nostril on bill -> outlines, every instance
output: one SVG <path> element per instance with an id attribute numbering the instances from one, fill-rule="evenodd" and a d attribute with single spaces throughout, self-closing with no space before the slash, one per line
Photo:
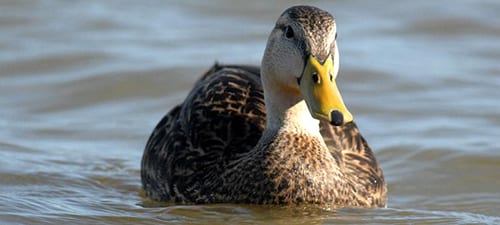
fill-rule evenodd
<path id="1" fill-rule="evenodd" d="M 312 78 L 314 83 L 319 83 L 319 77 L 317 73 L 313 73 Z"/>

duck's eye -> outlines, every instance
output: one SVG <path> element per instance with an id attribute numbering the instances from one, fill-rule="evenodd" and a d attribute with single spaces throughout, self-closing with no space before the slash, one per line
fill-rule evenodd
<path id="1" fill-rule="evenodd" d="M 284 32 L 286 38 L 290 39 L 294 37 L 294 33 L 292 27 L 290 26 L 286 26 Z"/>

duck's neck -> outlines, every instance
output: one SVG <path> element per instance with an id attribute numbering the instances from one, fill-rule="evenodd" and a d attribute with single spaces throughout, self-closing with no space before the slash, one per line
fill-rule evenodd
<path id="1" fill-rule="evenodd" d="M 290 93 L 271 88 L 265 89 L 265 96 L 266 112 L 267 116 L 266 121 L 266 131 L 276 132 L 283 130 L 300 133 L 309 134 L 313 136 L 320 136 L 319 129 L 319 121 L 313 118 L 312 118 L 305 102 L 300 95 L 290 95 Z"/>

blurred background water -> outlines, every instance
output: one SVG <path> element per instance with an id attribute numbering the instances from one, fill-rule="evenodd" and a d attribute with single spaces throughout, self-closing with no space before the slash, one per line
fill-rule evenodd
<path id="1" fill-rule="evenodd" d="M 404 1 L 227 1 L 122 1 L 2 0 L 0 4 L 0 224 L 361 224 L 443 224 L 500 224 L 500 21 L 500 2 L 492 0 Z M 171 107 L 182 101 L 196 79 L 216 61 L 223 63 L 259 64 L 268 35 L 276 19 L 285 8 L 297 4 L 311 4 L 332 12 L 337 19 L 342 64 L 338 82 L 345 101 L 355 116 L 363 133 L 373 148 L 386 176 L 389 192 L 388 209 L 343 209 L 332 211 L 292 207 L 234 205 L 160 206 L 150 203 L 142 196 L 139 172 L 143 147 L 154 126 Z"/>

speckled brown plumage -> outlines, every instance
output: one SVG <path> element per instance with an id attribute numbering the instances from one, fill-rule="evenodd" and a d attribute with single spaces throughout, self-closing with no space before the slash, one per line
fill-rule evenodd
<path id="1" fill-rule="evenodd" d="M 142 180 L 147 196 L 158 201 L 165 201 L 203 203 L 229 202 L 240 203 L 326 203 L 342 206 L 386 206 L 386 188 L 382 173 L 371 150 L 353 122 L 340 127 L 334 127 L 325 122 L 320 123 L 324 140 L 311 140 L 300 135 L 282 134 L 270 134 L 262 146 L 255 147 L 265 149 L 274 148 L 290 150 L 281 152 L 249 152 L 257 143 L 263 132 L 265 124 L 265 109 L 262 90 L 259 80 L 258 68 L 214 65 L 197 84 L 184 103 L 171 110 L 157 125 L 146 146 L 142 162 Z M 330 155 L 316 155 L 315 148 L 322 141 L 330 148 Z M 338 192 L 325 192 L 324 190 L 332 187 Z M 326 170 L 330 170 L 332 174 L 321 174 Z M 298 171 L 308 171 L 298 175 Z M 310 167 L 305 170 L 300 167 Z M 279 141 L 274 140 L 279 136 Z"/>
<path id="2" fill-rule="evenodd" d="M 297 127 L 289 127 L 281 129 L 266 129 L 266 109 L 259 68 L 248 66 L 227 66 L 215 65 L 197 81 L 183 103 L 173 108 L 156 126 L 147 143 L 142 160 L 141 175 L 143 186 L 147 196 L 153 200 L 186 203 L 246 203 L 269 204 L 297 204 L 301 203 L 322 204 L 340 207 L 384 207 L 386 203 L 386 188 L 383 175 L 371 150 L 353 121 L 337 128 L 326 122 L 320 122 L 320 136 L 311 135 Z M 312 7 L 291 7 L 287 12 L 298 21 L 302 20 L 314 26 L 316 20 L 334 23 L 332 17 Z"/>

